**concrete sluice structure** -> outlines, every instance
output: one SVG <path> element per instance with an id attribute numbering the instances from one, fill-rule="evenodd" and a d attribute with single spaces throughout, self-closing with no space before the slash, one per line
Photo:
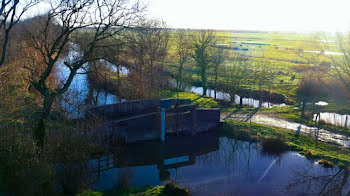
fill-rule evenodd
<path id="1" fill-rule="evenodd" d="M 96 118 L 103 119 L 103 123 L 102 123 L 96 127 L 98 131 L 101 142 L 107 142 L 116 138 L 120 138 L 127 143 L 132 143 L 141 141 L 156 140 L 166 141 L 166 135 L 195 135 L 199 133 L 214 130 L 220 123 L 220 109 L 209 109 L 197 108 L 196 105 L 191 104 L 191 100 L 187 99 L 153 99 L 151 100 L 138 100 L 96 107 L 89 109 L 86 113 L 86 118 Z"/>

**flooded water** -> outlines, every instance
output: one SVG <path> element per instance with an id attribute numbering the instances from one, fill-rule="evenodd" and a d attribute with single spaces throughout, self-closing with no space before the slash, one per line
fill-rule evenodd
<path id="1" fill-rule="evenodd" d="M 263 150 L 259 143 L 250 143 L 223 136 L 218 136 L 214 133 L 207 134 L 181 138 L 182 137 L 168 138 L 165 143 L 155 142 L 149 142 L 138 144 L 130 144 L 117 155 L 111 155 L 90 161 L 90 167 L 97 177 L 91 188 L 98 190 L 108 190 L 125 181 L 132 186 L 161 185 L 169 179 L 182 186 L 187 187 L 195 195 L 302 195 L 306 194 L 317 195 L 323 192 L 339 195 L 348 195 L 350 190 L 348 175 L 349 171 L 340 169 L 336 167 L 327 169 L 301 156 L 295 152 L 290 151 L 277 155 L 273 155 Z"/>
<path id="2" fill-rule="evenodd" d="M 257 123 L 272 126 L 295 131 L 296 133 L 300 133 L 314 137 L 317 137 L 318 140 L 324 142 L 330 143 L 350 148 L 350 141 L 348 136 L 340 134 L 333 133 L 329 131 L 322 129 L 317 130 L 317 127 L 312 127 L 304 125 L 299 123 L 291 122 L 282 119 L 278 119 L 264 115 L 254 115 L 251 121 Z"/>
<path id="3" fill-rule="evenodd" d="M 350 115 L 343 115 L 335 113 L 323 112 L 321 112 L 320 115 L 320 121 L 334 125 L 344 127 L 350 127 Z M 316 115 L 315 113 L 313 118 L 314 120 L 316 119 Z"/>
<path id="4" fill-rule="evenodd" d="M 326 51 L 322 52 L 322 53 L 326 55 L 345 55 L 343 53 L 337 52 L 327 51 Z M 321 52 L 321 51 L 304 51 L 307 52 L 312 53 L 316 53 L 320 54 Z"/>
<path id="5" fill-rule="evenodd" d="M 258 106 L 259 108 L 259 100 L 256 100 L 252 98 L 243 98 L 243 104 L 246 105 L 252 106 L 257 108 Z M 267 108 L 276 107 L 282 107 L 287 105 L 285 103 L 279 104 L 268 102 L 263 102 L 261 106 L 262 107 L 269 107 Z M 203 87 L 198 87 L 192 86 L 192 87 L 186 90 L 187 91 L 195 93 L 201 95 L 203 94 Z M 218 91 L 217 92 L 216 94 L 218 99 L 230 100 L 230 94 Z M 211 89 L 207 89 L 207 96 L 215 98 L 215 91 Z M 240 102 L 240 96 L 236 95 L 235 96 L 235 103 L 239 104 Z"/>

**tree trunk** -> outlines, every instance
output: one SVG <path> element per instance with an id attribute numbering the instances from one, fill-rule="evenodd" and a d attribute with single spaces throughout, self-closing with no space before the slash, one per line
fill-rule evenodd
<path id="1" fill-rule="evenodd" d="M 243 108 L 243 98 L 244 97 L 240 96 L 240 108 Z"/>
<path id="2" fill-rule="evenodd" d="M 0 62 L 0 67 L 4 64 L 5 60 L 7 47 L 9 36 L 9 30 L 6 30 L 5 32 L 5 36 L 2 47 Z"/>
<path id="3" fill-rule="evenodd" d="M 177 87 L 180 91 L 182 88 L 182 79 L 183 65 L 181 62 L 180 64 L 178 72 L 177 83 Z"/>
<path id="4" fill-rule="evenodd" d="M 203 96 L 206 96 L 207 94 L 207 83 L 206 72 L 205 68 L 202 68 L 201 75 L 202 82 L 203 92 Z"/>
<path id="5" fill-rule="evenodd" d="M 39 122 L 34 134 L 37 144 L 38 147 L 43 148 L 46 135 L 46 122 L 50 113 L 51 109 L 54 99 L 54 97 L 50 96 L 45 96 L 44 99 L 44 105 L 42 109 L 42 112 L 41 117 L 39 120 Z"/>
<path id="6" fill-rule="evenodd" d="M 217 97 L 216 93 L 217 95 L 217 85 L 218 75 L 218 71 L 216 68 L 215 73 L 215 84 L 214 95 L 214 99 L 218 98 Z"/>

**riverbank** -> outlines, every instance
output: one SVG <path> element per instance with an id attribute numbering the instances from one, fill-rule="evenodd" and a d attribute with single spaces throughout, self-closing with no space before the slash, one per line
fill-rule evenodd
<path id="1" fill-rule="evenodd" d="M 235 119 L 239 121 L 232 120 L 232 118 L 222 118 L 224 122 L 221 129 L 225 132 L 236 135 L 238 134 L 240 138 L 251 140 L 262 141 L 262 139 L 270 138 L 271 137 L 286 140 L 291 149 L 297 151 L 301 154 L 309 158 L 318 159 L 324 159 L 335 163 L 339 165 L 345 165 L 350 164 L 350 151 L 348 150 L 341 149 L 340 146 L 336 146 L 315 140 L 312 136 L 304 135 L 294 131 L 284 128 L 277 128 L 272 125 L 266 125 L 255 123 L 242 122 L 242 119 Z M 217 107 L 222 109 L 225 117 L 235 115 L 239 112 L 248 113 L 246 114 L 252 113 L 251 119 L 255 115 L 254 111 L 258 112 L 257 108 L 251 108 L 251 107 L 239 109 L 239 105 L 235 104 L 221 103 L 221 101 L 211 98 L 198 95 L 194 93 L 184 92 L 165 91 L 162 95 L 169 97 L 188 98 L 201 107 Z M 259 114 L 268 114 L 289 120 L 295 122 L 305 123 L 306 125 L 315 126 L 313 121 L 305 119 L 300 120 L 300 109 L 294 109 L 296 106 L 284 106 L 286 107 L 266 108 L 259 108 Z M 333 133 L 348 133 L 349 129 L 333 126 L 335 125 L 323 124 L 321 123 L 321 128 L 327 128 Z"/>

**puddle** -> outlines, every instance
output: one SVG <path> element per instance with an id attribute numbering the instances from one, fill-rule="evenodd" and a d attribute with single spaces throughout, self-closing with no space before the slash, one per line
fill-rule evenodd
<path id="1" fill-rule="evenodd" d="M 297 133 L 301 133 L 315 137 L 317 132 L 317 128 L 315 127 L 311 127 L 298 123 L 290 122 L 285 120 L 272 118 L 265 115 L 254 115 L 252 119 L 252 123 L 253 122 L 266 125 L 287 129 L 295 131 Z M 324 142 L 330 143 L 342 146 L 349 148 L 350 146 L 350 142 L 348 137 L 344 135 L 332 133 L 328 131 L 323 129 L 319 129 L 318 136 L 318 140 Z"/>
<path id="2" fill-rule="evenodd" d="M 323 112 L 321 112 L 320 115 L 320 120 L 323 122 L 334 125 L 344 127 L 350 127 L 350 115 L 343 115 L 335 113 Z M 314 122 L 316 118 L 316 114 L 314 114 L 313 118 Z"/>
<path id="3" fill-rule="evenodd" d="M 328 55 L 345 55 L 343 53 L 328 51 L 324 51 L 323 54 Z M 320 51 L 310 51 L 306 50 L 305 52 L 313 53 L 317 53 L 319 54 L 322 52 Z"/>

